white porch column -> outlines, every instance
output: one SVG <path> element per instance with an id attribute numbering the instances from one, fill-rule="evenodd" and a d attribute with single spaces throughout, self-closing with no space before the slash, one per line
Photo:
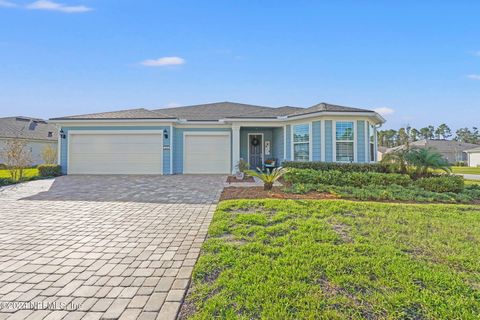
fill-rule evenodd
<path id="1" fill-rule="evenodd" d="M 232 173 L 236 173 L 236 167 L 240 159 L 240 126 L 234 125 L 232 127 Z"/>

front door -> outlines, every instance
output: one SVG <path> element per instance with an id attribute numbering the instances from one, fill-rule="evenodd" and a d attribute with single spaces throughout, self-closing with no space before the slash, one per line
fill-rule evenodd
<path id="1" fill-rule="evenodd" d="M 261 170 L 263 166 L 263 146 L 262 135 L 249 135 L 249 159 L 250 167 L 255 170 L 258 166 Z"/>

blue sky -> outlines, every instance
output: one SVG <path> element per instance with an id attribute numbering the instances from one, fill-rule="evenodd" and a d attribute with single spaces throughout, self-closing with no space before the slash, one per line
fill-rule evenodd
<path id="1" fill-rule="evenodd" d="M 307 107 L 322 101 L 350 106 L 385 110 L 388 122 L 385 127 L 398 127 L 407 123 L 416 126 L 446 122 L 454 128 L 480 125 L 480 1 L 195 1 L 63 0 L 54 2 L 49 0 L 0 0 L 0 116 L 21 115 L 47 118 L 58 116 L 142 107 L 151 108 L 221 101 L 232 101 L 272 106 L 289 105 Z"/>

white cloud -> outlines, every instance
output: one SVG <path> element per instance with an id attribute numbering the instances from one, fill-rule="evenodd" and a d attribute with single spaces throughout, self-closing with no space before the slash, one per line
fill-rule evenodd
<path id="1" fill-rule="evenodd" d="M 180 105 L 179 103 L 175 102 L 171 102 L 169 103 L 164 107 L 169 108 L 179 107 Z"/>
<path id="2" fill-rule="evenodd" d="M 162 58 L 144 60 L 144 61 L 140 63 L 144 66 L 153 67 L 158 67 L 176 65 L 181 65 L 185 63 L 185 59 L 178 57 L 160 57 Z"/>
<path id="3" fill-rule="evenodd" d="M 472 80 L 480 80 L 480 74 L 469 74 L 471 75 L 467 75 L 467 79 L 468 78 Z"/>
<path id="4" fill-rule="evenodd" d="M 26 6 L 27 9 L 38 10 L 46 10 L 57 11 L 67 13 L 80 13 L 87 12 L 92 10 L 93 9 L 82 5 L 74 6 L 67 5 L 59 3 L 54 2 L 49 0 L 39 0 L 34 2 L 27 5 Z"/>
<path id="5" fill-rule="evenodd" d="M 395 110 L 387 107 L 383 107 L 379 108 L 373 110 L 383 116 L 392 114 L 396 111 Z"/>
<path id="6" fill-rule="evenodd" d="M 17 7 L 17 4 L 14 3 L 9 1 L 4 0 L 0 0 L 0 7 Z"/>
<path id="7" fill-rule="evenodd" d="M 480 56 L 480 51 L 475 51 L 474 50 L 473 55 L 478 56 Z"/>

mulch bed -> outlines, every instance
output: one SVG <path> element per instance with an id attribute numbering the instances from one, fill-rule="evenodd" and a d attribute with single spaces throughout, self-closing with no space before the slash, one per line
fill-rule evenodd
<path id="1" fill-rule="evenodd" d="M 248 182 L 252 183 L 255 182 L 254 178 L 250 176 L 247 176 L 242 180 L 237 179 L 235 176 L 228 176 L 227 179 L 227 183 L 237 183 Z"/>
<path id="2" fill-rule="evenodd" d="M 321 193 L 313 191 L 305 194 L 299 194 L 287 193 L 282 191 L 282 187 L 273 187 L 273 189 L 269 191 L 263 190 L 263 187 L 225 187 L 221 195 L 220 200 L 245 199 L 262 199 L 266 198 L 285 199 L 334 199 L 339 198 L 329 193 Z"/>

